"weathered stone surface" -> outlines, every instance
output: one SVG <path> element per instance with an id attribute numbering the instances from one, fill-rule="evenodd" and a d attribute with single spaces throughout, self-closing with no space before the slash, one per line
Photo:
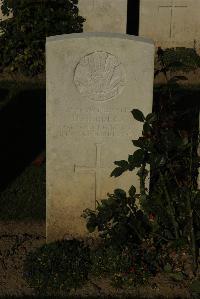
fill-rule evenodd
<path id="1" fill-rule="evenodd" d="M 13 16 L 12 15 L 11 13 L 9 16 L 4 16 L 1 9 L 2 4 L 2 0 L 0 0 L 0 21 L 4 20 Z"/>
<path id="2" fill-rule="evenodd" d="M 200 1 L 194 0 L 140 0 L 140 16 L 139 35 L 148 37 L 153 39 L 156 43 L 156 45 L 166 48 L 167 47 L 177 47 L 181 46 L 186 47 L 195 47 L 199 50 L 200 34 L 199 28 L 200 26 L 200 20 L 199 15 L 200 5 Z"/>
<path id="3" fill-rule="evenodd" d="M 79 0 L 79 11 L 80 15 L 86 18 L 86 22 L 84 24 L 84 32 L 113 32 L 126 33 L 127 15 L 127 0 Z"/>
<path id="4" fill-rule="evenodd" d="M 4 19 L 3 18 L 3 14 L 1 8 L 2 4 L 2 0 L 0 0 L 0 20 Z"/>
<path id="5" fill-rule="evenodd" d="M 46 50 L 47 56 L 47 237 L 48 241 L 62 238 L 66 236 L 86 236 L 85 221 L 80 216 L 85 208 L 95 208 L 95 201 L 106 197 L 107 192 L 112 193 L 115 188 L 121 188 L 128 190 L 131 185 L 139 186 L 138 177 L 133 173 L 128 172 L 118 178 L 111 178 L 110 173 L 115 168 L 114 161 L 125 159 L 134 151 L 131 140 L 141 135 L 142 124 L 134 120 L 131 113 L 132 108 L 139 108 L 146 114 L 152 111 L 154 53 L 154 45 L 150 40 L 121 34 L 91 34 L 73 34 L 47 38 Z"/>

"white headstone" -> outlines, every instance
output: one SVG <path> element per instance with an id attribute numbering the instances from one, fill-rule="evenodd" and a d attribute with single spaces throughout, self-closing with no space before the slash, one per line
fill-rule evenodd
<path id="1" fill-rule="evenodd" d="M 80 0 L 78 5 L 79 9 L 79 14 L 85 18 L 86 18 L 86 22 L 84 24 L 84 32 L 113 32 L 126 33 L 127 15 L 127 0 Z"/>
<path id="2" fill-rule="evenodd" d="M 200 39 L 200 30 L 199 32 L 200 22 L 199 14 L 200 8 L 200 0 L 140 0 L 140 16 L 139 35 L 148 37 L 154 39 L 156 45 L 164 48 L 173 47 L 191 47 L 196 46 L 198 50 Z"/>
<path id="3" fill-rule="evenodd" d="M 146 114 L 152 111 L 153 86 L 154 48 L 152 41 L 137 37 L 120 34 L 113 34 L 89 33 L 87 34 L 74 34 L 64 35 L 47 38 L 46 50 L 47 60 L 47 188 L 47 241 L 63 238 L 65 235 L 72 236 L 86 236 L 85 220 L 80 217 L 84 209 L 89 208 L 94 209 L 96 201 L 105 198 L 108 192 L 112 193 L 115 188 L 121 188 L 127 191 L 133 183 L 138 189 L 139 180 L 135 173 L 129 172 L 118 178 L 111 178 L 110 173 L 115 168 L 114 161 L 128 158 L 128 155 L 133 153 L 134 149 L 131 140 L 141 136 L 142 124 L 134 120 L 131 113 L 132 108 L 139 108 Z"/>
<path id="4" fill-rule="evenodd" d="M 1 8 L 2 4 L 2 0 L 0 0 L 0 21 L 2 21 L 4 16 L 3 15 Z"/>
<path id="5" fill-rule="evenodd" d="M 0 21 L 6 20 L 7 19 L 13 16 L 12 15 L 11 12 L 9 16 L 4 16 L 2 11 L 1 8 L 2 4 L 2 0 L 0 0 Z"/>

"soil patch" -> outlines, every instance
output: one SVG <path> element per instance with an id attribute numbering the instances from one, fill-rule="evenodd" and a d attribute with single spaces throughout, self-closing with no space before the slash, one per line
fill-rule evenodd
<path id="1" fill-rule="evenodd" d="M 0 222 L 0 296 L 15 295 L 15 296 L 34 295 L 33 289 L 28 286 L 23 278 L 23 262 L 28 252 L 45 244 L 45 222 L 30 222 L 18 222 L 10 221 L 8 222 Z M 166 278 L 166 276 L 160 274 L 151 279 L 149 285 L 127 289 L 117 289 L 111 286 L 109 277 L 95 278 L 97 277 L 90 277 L 88 283 L 82 288 L 71 292 L 71 295 L 77 297 L 77 298 L 94 296 L 101 297 L 111 296 L 125 298 L 129 296 L 132 298 L 155 298 L 161 296 L 164 298 L 190 298 L 190 295 L 186 285 L 174 283 Z"/>

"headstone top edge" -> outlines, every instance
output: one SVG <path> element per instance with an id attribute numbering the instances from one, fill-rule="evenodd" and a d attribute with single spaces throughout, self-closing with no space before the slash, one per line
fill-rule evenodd
<path id="1" fill-rule="evenodd" d="M 149 38 L 131 35 L 121 33 L 117 33 L 99 32 L 89 32 L 87 33 L 76 33 L 66 34 L 51 36 L 46 38 L 46 43 L 60 41 L 67 39 L 76 38 L 84 38 L 97 37 L 114 38 L 118 38 L 127 40 L 131 40 L 144 43 L 150 44 L 154 46 L 154 42 L 153 40 Z"/>

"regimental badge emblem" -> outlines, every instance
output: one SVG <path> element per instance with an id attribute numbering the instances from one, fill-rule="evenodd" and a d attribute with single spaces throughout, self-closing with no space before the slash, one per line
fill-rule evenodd
<path id="1" fill-rule="evenodd" d="M 125 70 L 123 66 L 119 61 L 117 57 L 109 53 L 101 51 L 96 51 L 85 56 L 80 60 L 75 69 L 74 76 L 74 81 L 77 88 L 81 95 L 91 100 L 96 101 L 107 101 L 112 99 L 121 93 L 124 87 L 126 82 L 125 75 Z"/>

